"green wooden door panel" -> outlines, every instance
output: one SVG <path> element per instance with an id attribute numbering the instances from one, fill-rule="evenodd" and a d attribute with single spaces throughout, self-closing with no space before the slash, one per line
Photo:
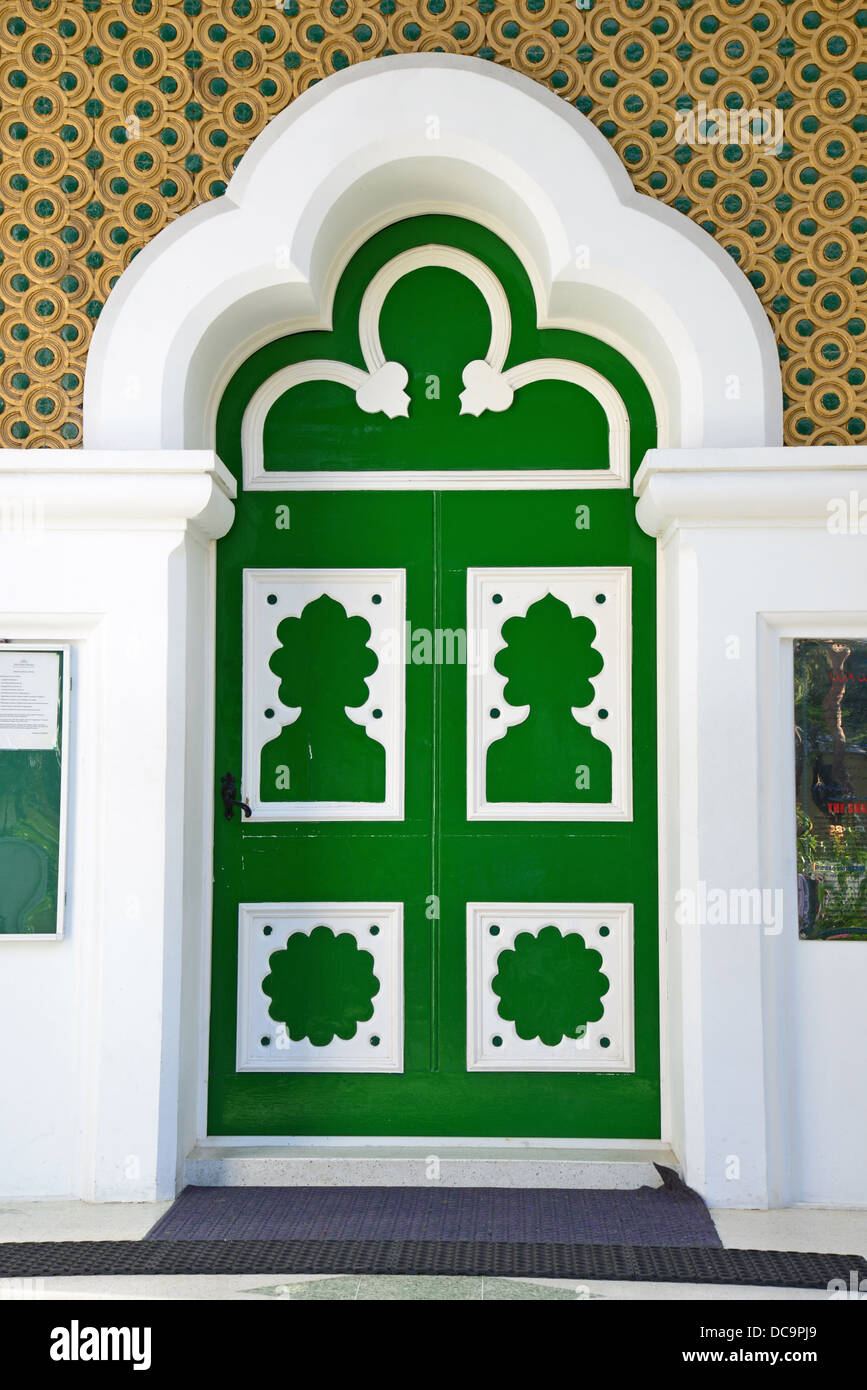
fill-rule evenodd
<path id="1" fill-rule="evenodd" d="M 397 900 L 405 903 L 405 1004 L 407 1020 L 405 1065 L 428 1065 L 430 946 L 421 884 L 430 881 L 433 717 L 432 692 L 425 668 L 406 666 L 407 727 L 412 730 L 419 772 L 407 785 L 405 820 L 399 823 L 246 823 L 217 816 L 215 830 L 214 919 L 211 1021 L 210 1125 L 212 1133 L 320 1133 L 305 1126 L 320 1104 L 333 1104 L 346 1077 L 236 1075 L 235 1070 L 238 902 L 322 900 L 326 882 L 335 900 Z M 416 627 L 432 626 L 432 500 L 429 494 L 383 496 L 367 494 L 301 494 L 292 497 L 290 530 L 277 529 L 275 519 L 284 495 L 245 495 L 243 527 L 235 526 L 220 547 L 218 594 L 216 747 L 219 773 L 241 766 L 241 580 L 252 555 L 261 567 L 404 567 L 407 573 L 407 613 Z M 345 1106 L 338 1101 L 336 1116 L 343 1122 Z"/>
<path id="2" fill-rule="evenodd" d="M 405 568 L 411 656 L 406 666 L 406 817 L 402 822 L 250 823 L 216 817 L 209 1133 L 224 1134 L 656 1137 L 659 1133 L 655 647 L 655 547 L 637 526 L 628 489 L 579 491 L 240 493 L 235 524 L 218 548 L 216 776 L 241 764 L 241 587 L 244 568 Z M 424 633 L 435 655 L 437 634 L 466 630 L 468 568 L 627 566 L 633 576 L 633 821 L 467 821 L 467 669 L 461 660 L 424 660 Z M 362 415 L 350 392 L 326 383 L 294 388 L 270 411 L 265 432 L 266 468 L 602 467 L 606 456 L 606 422 L 596 399 L 563 383 L 542 383 L 519 391 L 510 410 L 476 419 L 457 415 L 463 366 L 486 351 L 490 324 L 479 291 L 452 271 L 426 268 L 399 281 L 386 300 L 381 326 L 384 352 L 410 369 L 411 417 L 407 420 Z M 635 903 L 635 1070 L 631 1073 L 468 1073 L 466 1045 L 466 902 L 613 902 Z M 238 903 L 327 901 L 404 903 L 405 1052 L 403 1074 L 235 1072 Z M 343 276 L 335 304 L 333 333 L 301 333 L 259 349 L 237 372 L 220 407 L 218 452 L 240 478 L 240 421 L 247 401 L 264 379 L 289 362 L 330 356 L 362 365 L 357 342 L 358 303 L 373 272 L 405 247 L 436 241 L 458 245 L 487 261 L 508 291 L 513 318 L 512 361 L 539 356 L 569 357 L 596 367 L 618 388 L 630 412 L 633 469 L 655 438 L 648 392 L 629 363 L 603 343 L 561 330 L 538 330 L 528 279 L 512 251 L 485 230 L 452 218 L 426 216 L 390 227 L 360 249 Z"/>
<path id="3" fill-rule="evenodd" d="M 638 529 L 629 492 L 537 493 L 447 493 L 441 498 L 443 624 L 460 627 L 466 620 L 466 570 L 469 565 L 489 567 L 630 565 L 633 572 L 633 733 L 634 819 L 630 822 L 472 822 L 466 820 L 466 758 L 443 758 L 441 838 L 442 980 L 461 979 L 465 967 L 464 904 L 468 901 L 635 902 L 635 957 L 636 1071 L 632 1074 L 536 1075 L 536 1127 L 520 1133 L 648 1138 L 659 1133 L 656 779 L 655 638 L 654 543 Z M 457 1074 L 465 1068 L 464 996 L 444 1000 L 439 1057 Z M 466 728 L 466 672 L 455 666 L 443 666 L 441 738 Z M 494 1133 L 512 1132 L 529 1119 L 506 1098 L 527 1093 L 501 1084 L 519 1080 L 512 1074 L 471 1079 L 496 1082 L 512 1127 Z M 592 509 L 590 530 L 575 528 L 576 507 L 584 503 Z"/>

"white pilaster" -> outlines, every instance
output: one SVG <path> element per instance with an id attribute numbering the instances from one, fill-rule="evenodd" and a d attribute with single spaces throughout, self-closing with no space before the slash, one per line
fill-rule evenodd
<path id="1" fill-rule="evenodd" d="M 715 1205 L 756 1206 L 806 1202 L 864 1204 L 863 1157 L 867 1140 L 862 1071 L 853 1041 L 867 984 L 867 951 L 860 942 L 799 942 L 795 890 L 795 836 L 791 638 L 805 636 L 867 635 L 867 526 L 845 534 L 833 521 L 851 494 L 867 499 L 867 448 L 809 448 L 650 451 L 635 480 L 641 527 L 660 538 L 662 640 L 660 682 L 661 712 L 662 918 L 669 964 L 667 1007 L 672 1138 L 690 1181 Z M 713 924 L 712 895 L 722 889 L 729 924 Z M 764 890 L 761 913 L 744 913 L 747 892 Z"/>
<path id="2" fill-rule="evenodd" d="M 0 595 L 0 638 L 71 641 L 72 663 L 67 931 L 61 942 L 0 943 L 0 1049 L 6 1060 L 0 1076 L 0 1110 L 9 1139 L 2 1151 L 2 1195 L 76 1195 L 92 1200 L 150 1200 L 173 1195 L 179 1163 L 194 1140 L 204 901 L 211 806 L 209 611 L 213 541 L 232 525 L 234 481 L 214 454 L 207 452 L 9 450 L 0 452 Z"/>

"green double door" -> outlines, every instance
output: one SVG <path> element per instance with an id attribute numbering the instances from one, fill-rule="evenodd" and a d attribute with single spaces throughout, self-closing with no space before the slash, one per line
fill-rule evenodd
<path id="1" fill-rule="evenodd" d="M 232 772 L 255 814 L 228 819 L 216 797 L 209 1133 L 224 1135 L 325 1135 L 651 1138 L 659 1135 L 659 1094 L 654 547 L 637 527 L 628 489 L 599 490 L 258 492 L 242 497 L 237 524 L 219 546 L 216 777 Z"/>

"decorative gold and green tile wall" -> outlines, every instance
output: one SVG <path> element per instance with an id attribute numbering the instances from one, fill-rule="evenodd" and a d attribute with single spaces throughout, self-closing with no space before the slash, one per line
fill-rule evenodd
<path id="1" fill-rule="evenodd" d="M 388 54 L 435 50 L 474 55 L 529 75 L 587 114 L 611 142 L 640 190 L 675 206 L 717 238 L 750 277 L 774 326 L 783 365 L 788 443 L 866 443 L 865 328 L 867 0 L 595 0 L 586 11 L 570 0 L 396 0 L 269 4 L 262 0 L 4 0 L 0 7 L 0 351 L 0 445 L 80 445 L 83 369 L 93 326 L 121 270 L 154 233 L 194 205 L 221 194 L 244 150 L 274 114 L 311 84 L 354 63 Z M 710 143 L 677 127 L 701 103 L 730 112 L 761 107 L 782 115 L 782 143 Z"/>

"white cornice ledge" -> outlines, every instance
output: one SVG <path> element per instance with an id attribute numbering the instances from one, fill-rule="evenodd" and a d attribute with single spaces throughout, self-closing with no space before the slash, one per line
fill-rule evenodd
<path id="1" fill-rule="evenodd" d="M 230 529 L 234 515 L 235 479 L 212 450 L 120 450 L 0 449 L 0 515 L 6 529 L 178 531 L 190 531 L 202 540 L 218 539 Z"/>
<path id="2" fill-rule="evenodd" d="M 730 449 L 654 449 L 647 452 L 634 480 L 637 522 L 647 534 L 665 538 L 675 529 L 682 527 L 711 527 L 792 525 L 826 527 L 835 509 L 850 505 L 851 495 L 867 500 L 867 446 L 807 446 Z"/>

